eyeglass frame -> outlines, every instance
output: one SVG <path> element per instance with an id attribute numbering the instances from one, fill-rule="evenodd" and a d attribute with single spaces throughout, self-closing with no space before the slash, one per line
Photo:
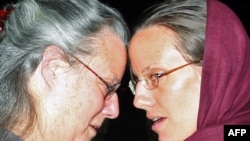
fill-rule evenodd
<path id="1" fill-rule="evenodd" d="M 120 86 L 121 85 L 120 83 L 116 83 L 112 85 L 110 85 L 107 81 L 103 80 L 105 79 L 103 78 L 86 64 L 83 62 L 78 58 L 74 56 L 71 56 L 75 59 L 91 72 L 93 74 L 106 85 L 107 92 L 105 96 L 104 95 L 104 100 L 110 99 L 108 98 L 111 97 L 114 93 L 115 95 L 115 93 Z"/>
<path id="2" fill-rule="evenodd" d="M 152 75 L 155 78 L 157 83 L 154 87 L 150 88 L 147 88 L 147 83 L 144 82 L 143 85 L 146 89 L 151 90 L 152 90 L 156 89 L 159 85 L 159 78 L 163 77 L 164 76 L 168 75 L 183 68 L 192 64 L 201 63 L 202 61 L 201 60 L 197 61 L 196 61 L 184 64 L 184 65 L 179 66 L 172 69 L 159 74 L 157 73 L 149 73 L 145 75 Z M 130 72 L 131 80 L 129 82 L 129 87 L 133 95 L 135 95 L 136 87 L 139 81 L 145 81 L 146 81 L 145 77 L 146 78 L 144 74 L 144 76 L 142 76 L 141 80 L 137 79 L 139 80 L 135 80 L 135 78 L 133 81 L 133 73 L 131 67 L 130 68 Z M 151 81 L 153 80 L 151 79 L 147 79 Z M 149 76 L 148 78 L 150 78 Z"/>

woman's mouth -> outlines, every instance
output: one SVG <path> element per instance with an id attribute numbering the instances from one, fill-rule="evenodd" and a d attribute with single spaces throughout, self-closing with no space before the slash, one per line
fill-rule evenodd
<path id="1" fill-rule="evenodd" d="M 96 131 L 94 132 L 98 132 L 98 131 L 100 127 L 101 126 L 91 125 L 89 126 L 94 130 Z"/>
<path id="2" fill-rule="evenodd" d="M 152 130 L 156 132 L 156 131 L 160 130 L 160 128 L 163 124 L 165 122 L 166 118 L 155 118 L 151 119 L 153 123 L 152 124 Z"/>
<path id="3" fill-rule="evenodd" d="M 100 126 L 95 125 L 91 125 L 89 126 L 91 130 L 91 131 L 93 134 L 93 136 L 95 136 L 99 130 L 100 128 Z"/>

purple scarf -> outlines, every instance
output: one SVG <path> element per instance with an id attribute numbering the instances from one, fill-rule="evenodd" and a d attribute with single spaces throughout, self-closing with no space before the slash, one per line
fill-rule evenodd
<path id="1" fill-rule="evenodd" d="M 224 135 L 224 124 L 246 124 L 250 125 L 250 41 L 242 24 L 235 14 L 228 7 L 216 0 L 207 0 L 207 21 L 206 32 L 205 47 L 201 87 L 200 107 L 199 109 L 197 131 L 186 140 L 191 141 L 223 141 Z"/>

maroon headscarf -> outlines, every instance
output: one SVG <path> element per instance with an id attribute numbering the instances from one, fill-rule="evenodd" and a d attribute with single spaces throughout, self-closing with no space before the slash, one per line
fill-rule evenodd
<path id="1" fill-rule="evenodd" d="M 216 0 L 207 0 L 207 21 L 206 30 L 205 49 L 203 63 L 203 68 L 201 86 L 201 92 L 197 131 L 186 140 L 190 141 L 223 141 L 224 135 L 224 125 L 241 124 L 250 125 L 250 41 L 242 24 L 235 14 L 225 5 Z"/>

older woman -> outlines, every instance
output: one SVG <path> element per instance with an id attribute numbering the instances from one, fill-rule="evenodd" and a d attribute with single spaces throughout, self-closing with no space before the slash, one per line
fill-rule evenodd
<path id="1" fill-rule="evenodd" d="M 51 141 L 89 141 L 96 133 L 105 118 L 115 118 L 119 115 L 118 99 L 116 92 L 122 78 L 126 64 L 126 58 L 127 28 L 119 13 L 95 0 L 23 0 L 16 4 L 13 11 L 5 24 L 5 30 L 2 37 L 0 45 L 0 140 Z"/>
<path id="2" fill-rule="evenodd" d="M 179 1 L 166 2 L 156 5 L 136 29 L 131 41 L 129 48 L 129 56 L 131 64 L 131 79 L 130 86 L 135 95 L 134 102 L 135 106 L 146 111 L 147 118 L 153 121 L 152 128 L 158 135 L 159 141 L 203 140 L 214 141 L 220 141 L 224 139 L 223 126 L 227 124 L 250 124 L 250 85 L 249 81 L 250 75 L 250 52 L 249 39 L 240 21 L 230 9 L 218 1 L 214 0 L 177 0 Z"/>

